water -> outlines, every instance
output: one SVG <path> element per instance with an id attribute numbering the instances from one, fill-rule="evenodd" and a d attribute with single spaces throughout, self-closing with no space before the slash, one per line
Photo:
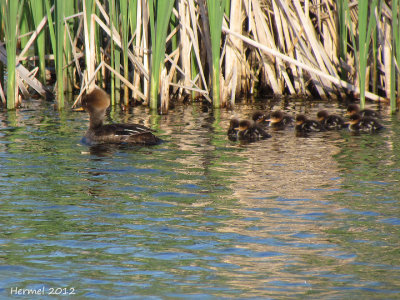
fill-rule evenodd
<path id="1" fill-rule="evenodd" d="M 89 148 L 79 142 L 87 126 L 87 114 L 66 111 L 60 113 L 42 103 L 34 101 L 18 112 L 0 112 L 0 206 L 0 298 L 13 298 L 18 289 L 44 289 L 45 296 L 25 296 L 29 299 L 53 298 L 60 294 L 65 298 L 94 299 L 249 299 L 326 298 L 330 299 L 371 298 L 400 299 L 400 187 L 400 123 L 396 117 L 384 117 L 385 131 L 377 135 L 352 136 L 347 131 L 318 133 L 308 138 L 296 138 L 292 129 L 272 133 L 272 139 L 246 145 L 228 141 L 225 134 L 231 115 L 245 116 L 266 103 L 240 105 L 236 111 L 205 111 L 199 106 L 178 106 L 166 116 L 150 116 L 141 106 L 129 113 L 111 112 L 112 120 L 119 122 L 140 122 L 154 128 L 166 142 L 154 147 Z M 287 108 L 292 113 L 301 111 L 313 116 L 322 105 L 297 103 Z M 345 110 L 329 103 L 327 109 L 341 113 Z"/>

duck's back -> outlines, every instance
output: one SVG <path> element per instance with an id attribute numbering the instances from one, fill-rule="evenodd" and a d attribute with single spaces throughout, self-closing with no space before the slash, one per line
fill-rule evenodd
<path id="1" fill-rule="evenodd" d="M 154 145 L 158 144 L 162 141 L 153 134 L 151 129 L 145 126 L 137 124 L 109 124 L 93 129 L 89 129 L 86 133 L 85 138 L 88 143 L 125 143 L 143 145 Z"/>

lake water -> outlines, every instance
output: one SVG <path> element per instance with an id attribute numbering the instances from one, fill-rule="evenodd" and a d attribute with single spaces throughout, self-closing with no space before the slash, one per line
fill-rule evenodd
<path id="1" fill-rule="evenodd" d="M 87 127 L 88 115 L 67 110 L 59 113 L 40 101 L 31 100 L 26 107 L 15 112 L 0 111 L 0 226 L 0 299 L 12 298 L 27 288 L 46 295 L 25 296 L 29 299 L 45 299 L 60 295 L 64 298 L 91 299 L 277 299 L 297 298 L 332 299 L 400 299 L 400 123 L 397 117 L 383 113 L 384 132 L 380 134 L 353 136 L 348 131 L 316 133 L 307 138 L 296 137 L 292 128 L 279 132 L 271 132 L 273 138 L 245 145 L 227 140 L 226 132 L 231 116 L 246 117 L 256 109 L 272 106 L 267 102 L 240 104 L 233 110 L 206 110 L 198 105 L 178 106 L 166 116 L 149 115 L 144 108 L 138 107 L 129 112 L 112 111 L 109 119 L 116 122 L 139 122 L 154 128 L 165 143 L 151 147 L 91 148 L 79 142 Z M 291 114 L 302 112 L 312 116 L 322 107 L 343 115 L 344 109 L 335 104 L 293 102 L 284 108 Z"/>

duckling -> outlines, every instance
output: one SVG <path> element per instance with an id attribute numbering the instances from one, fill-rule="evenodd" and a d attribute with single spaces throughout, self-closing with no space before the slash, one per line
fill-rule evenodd
<path id="1" fill-rule="evenodd" d="M 359 114 L 362 117 L 371 117 L 375 118 L 379 117 L 379 116 L 378 112 L 375 111 L 370 109 L 366 109 L 360 110 L 359 106 L 356 104 L 350 104 L 349 106 L 348 104 L 346 115 L 351 116 L 355 114 Z"/>
<path id="2" fill-rule="evenodd" d="M 151 129 L 145 126 L 138 124 L 110 124 L 104 125 L 103 122 L 106 110 L 110 104 L 110 99 L 108 94 L 100 88 L 95 88 L 94 90 L 87 94 L 82 98 L 82 109 L 89 113 L 89 127 L 82 140 L 91 145 L 102 143 L 117 144 L 154 145 L 158 144 L 162 141 L 153 134 Z"/>
<path id="3" fill-rule="evenodd" d="M 295 117 L 296 124 L 295 128 L 296 132 L 306 132 L 304 133 L 313 132 L 319 132 L 324 131 L 324 128 L 320 122 L 313 120 L 309 120 L 305 115 L 301 114 L 300 114 Z"/>
<path id="4" fill-rule="evenodd" d="M 330 115 L 326 110 L 322 110 L 317 113 L 317 119 L 326 130 L 339 130 L 345 127 L 346 127 L 345 121 L 339 116 L 335 115 Z"/>
<path id="5" fill-rule="evenodd" d="M 255 111 L 252 115 L 252 120 L 256 123 L 260 124 L 265 122 L 267 118 L 267 117 L 263 112 L 259 111 Z"/>
<path id="6" fill-rule="evenodd" d="M 271 137 L 271 135 L 270 135 L 253 121 L 251 120 L 241 120 L 239 123 L 239 129 L 238 136 L 239 140 L 242 140 L 250 142 L 255 141 L 262 139 L 266 139 Z"/>
<path id="7" fill-rule="evenodd" d="M 350 116 L 349 125 L 349 130 L 352 132 L 367 132 L 372 133 L 383 129 L 384 127 L 375 119 L 371 117 L 363 117 L 359 114 L 354 114 Z"/>
<path id="8" fill-rule="evenodd" d="M 292 124 L 293 120 L 293 118 L 278 110 L 271 113 L 270 118 L 270 119 L 266 121 L 270 121 L 269 126 L 271 127 L 275 130 L 282 130 L 286 128 L 287 126 Z"/>
<path id="9" fill-rule="evenodd" d="M 230 120 L 230 124 L 227 132 L 228 138 L 228 139 L 232 141 L 237 141 L 238 139 L 239 125 L 239 121 L 237 118 L 233 118 Z"/>

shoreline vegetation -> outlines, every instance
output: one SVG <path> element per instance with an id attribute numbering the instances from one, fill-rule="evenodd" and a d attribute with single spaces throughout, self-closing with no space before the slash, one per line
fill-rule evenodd
<path id="1" fill-rule="evenodd" d="M 360 99 L 361 109 L 365 104 L 365 99 L 388 102 L 393 113 L 398 110 L 400 78 L 400 0 L 373 0 L 369 1 L 323 0 L 113 0 L 0 0 L 0 99 L 3 106 L 12 109 L 19 108 L 24 100 L 36 96 L 54 100 L 60 110 L 65 107 L 64 92 L 70 92 L 78 95 L 73 106 L 77 104 L 84 93 L 97 85 L 110 93 L 112 105 L 120 104 L 126 106 L 142 104 L 162 114 L 168 113 L 170 101 L 207 100 L 214 108 L 234 106 L 236 98 L 254 94 L 259 97 L 291 95 L 340 100 L 352 96 Z"/>

